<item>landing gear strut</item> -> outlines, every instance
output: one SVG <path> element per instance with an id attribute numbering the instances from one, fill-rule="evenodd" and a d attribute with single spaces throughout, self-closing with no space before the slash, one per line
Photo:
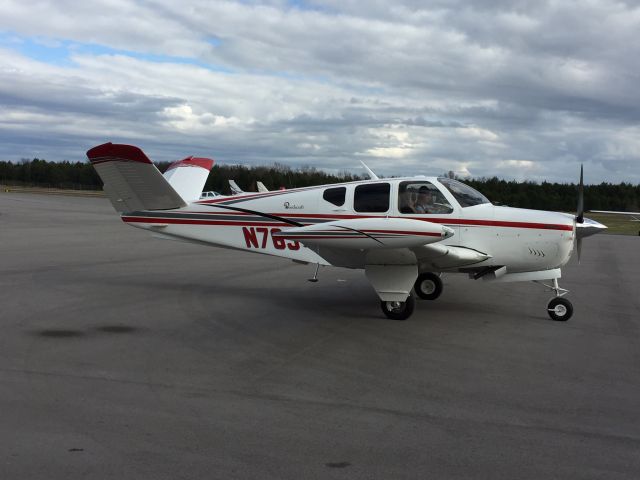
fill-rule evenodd
<path id="1" fill-rule="evenodd" d="M 409 295 L 405 302 L 393 301 L 381 301 L 381 308 L 383 312 L 389 319 L 396 320 L 405 320 L 409 318 L 414 311 L 415 301 L 412 295 Z"/>
<path id="2" fill-rule="evenodd" d="M 421 299 L 430 300 L 435 300 L 440 296 L 443 290 L 443 284 L 441 278 L 437 275 L 431 272 L 427 272 L 419 275 L 414 285 L 414 289 L 416 293 Z"/>
<path id="3" fill-rule="evenodd" d="M 547 309 L 548 314 L 552 320 L 559 321 L 566 321 L 570 319 L 573 313 L 573 307 L 571 302 L 562 296 L 567 295 L 568 290 L 559 287 L 557 279 L 553 279 L 553 285 L 541 284 L 555 292 L 555 297 L 548 302 Z"/>

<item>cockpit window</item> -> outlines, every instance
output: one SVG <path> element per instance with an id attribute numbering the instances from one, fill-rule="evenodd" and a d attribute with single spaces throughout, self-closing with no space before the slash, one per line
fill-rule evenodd
<path id="1" fill-rule="evenodd" d="M 438 181 L 444 185 L 459 203 L 462 208 L 488 203 L 490 202 L 484 195 L 467 185 L 456 180 L 445 178 L 439 178 Z"/>
<path id="2" fill-rule="evenodd" d="M 452 213 L 453 209 L 440 190 L 431 182 L 417 180 L 419 181 L 404 181 L 400 183 L 399 188 L 398 207 L 401 214 L 447 214 Z"/>

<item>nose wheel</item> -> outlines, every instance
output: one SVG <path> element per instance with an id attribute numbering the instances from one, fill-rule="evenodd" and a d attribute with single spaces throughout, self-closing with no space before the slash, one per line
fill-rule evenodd
<path id="1" fill-rule="evenodd" d="M 559 287 L 557 278 L 553 280 L 553 285 L 541 284 L 554 292 L 556 296 L 550 300 L 547 306 L 547 312 L 551 319 L 557 321 L 567 321 L 573 316 L 573 306 L 571 302 L 563 296 L 570 292 L 565 289 Z M 540 281 L 535 283 L 541 283 Z"/>
<path id="2" fill-rule="evenodd" d="M 548 304 L 547 309 L 549 315 L 553 320 L 558 321 L 566 321 L 572 316 L 573 312 L 573 308 L 572 303 L 568 300 L 564 298 L 560 297 L 556 297 L 551 300 Z"/>

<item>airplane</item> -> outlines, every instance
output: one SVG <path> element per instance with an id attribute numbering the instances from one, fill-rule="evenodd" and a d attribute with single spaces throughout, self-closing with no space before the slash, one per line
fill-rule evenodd
<path id="1" fill-rule="evenodd" d="M 234 195 L 246 193 L 245 191 L 241 189 L 233 179 L 229 179 L 228 181 L 232 195 Z M 264 193 L 269 192 L 269 190 L 261 181 L 257 181 L 256 184 L 258 192 Z"/>
<path id="2" fill-rule="evenodd" d="M 201 200 L 199 196 L 213 163 L 211 159 L 189 157 L 172 164 L 163 176 L 141 149 L 130 145 L 107 143 L 89 149 L 87 156 L 104 183 L 104 191 L 126 224 L 152 232 L 153 236 L 287 258 L 299 263 L 316 264 L 313 281 L 317 281 L 319 267 L 329 265 L 363 270 L 379 298 L 381 310 L 388 319 L 405 320 L 411 316 L 415 307 L 414 292 L 420 299 L 435 300 L 443 291 L 442 273 L 463 273 L 475 280 L 502 282 L 532 281 L 543 285 L 555 293 L 547 305 L 547 313 L 553 320 L 566 321 L 573 315 L 573 306 L 565 296 L 569 292 L 558 285 L 562 267 L 569 261 L 575 246 L 580 257 L 582 239 L 605 230 L 606 226 L 584 217 L 583 171 L 581 167 L 577 215 L 493 205 L 483 194 L 452 178 L 432 177 L 379 178 L 371 171 L 367 180 L 266 192 L 247 192 Z"/>
<path id="3" fill-rule="evenodd" d="M 232 195 L 237 195 L 246 193 L 237 185 L 237 184 L 234 179 L 229 179 L 228 181 Z"/>

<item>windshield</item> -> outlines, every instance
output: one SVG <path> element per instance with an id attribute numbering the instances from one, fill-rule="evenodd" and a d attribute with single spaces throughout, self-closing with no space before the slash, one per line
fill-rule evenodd
<path id="1" fill-rule="evenodd" d="M 483 195 L 479 192 L 465 184 L 456 180 L 445 178 L 438 178 L 439 182 L 449 191 L 463 208 L 481 204 L 490 203 L 490 201 Z"/>

